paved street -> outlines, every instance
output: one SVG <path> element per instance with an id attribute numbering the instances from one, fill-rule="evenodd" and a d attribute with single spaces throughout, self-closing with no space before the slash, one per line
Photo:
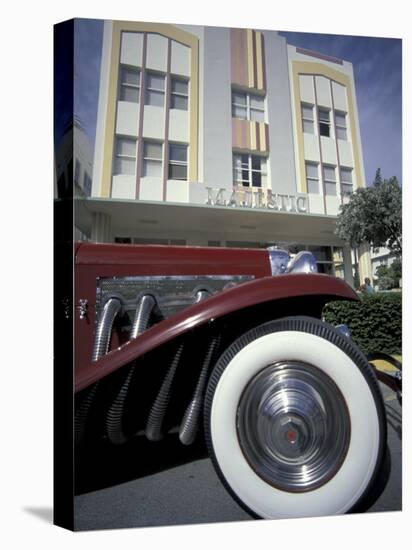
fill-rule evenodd
<path id="1" fill-rule="evenodd" d="M 201 456 L 190 462 L 185 454 L 178 455 L 177 460 L 183 463 L 174 467 L 160 471 L 162 465 L 148 460 L 142 465 L 148 475 L 133 476 L 133 461 L 141 463 L 135 449 L 131 463 L 130 449 L 114 458 L 110 456 L 91 457 L 96 465 L 101 464 L 108 474 L 91 476 L 83 485 L 82 492 L 75 499 L 75 515 L 76 529 L 96 529 L 202 523 L 250 520 L 250 516 L 231 499 L 217 477 L 209 459 Z M 401 432 L 402 428 L 401 409 L 393 392 L 382 385 L 389 425 L 388 432 L 392 466 L 389 481 L 384 491 L 369 511 L 396 511 L 401 509 Z M 113 467 L 118 470 L 117 476 L 113 476 Z"/>

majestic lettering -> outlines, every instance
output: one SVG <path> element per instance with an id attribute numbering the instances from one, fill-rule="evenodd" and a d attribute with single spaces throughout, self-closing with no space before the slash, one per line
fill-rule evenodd
<path id="1" fill-rule="evenodd" d="M 303 195 L 299 196 L 273 193 L 270 189 L 265 190 L 260 188 L 253 190 L 251 188 L 233 189 L 228 198 L 226 198 L 227 189 L 223 188 L 218 188 L 206 187 L 207 195 L 206 205 L 263 209 L 268 209 L 276 211 L 306 213 L 307 211 L 307 197 Z"/>

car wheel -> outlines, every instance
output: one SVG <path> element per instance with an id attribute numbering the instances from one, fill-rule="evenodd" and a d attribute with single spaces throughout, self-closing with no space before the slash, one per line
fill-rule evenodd
<path id="1" fill-rule="evenodd" d="M 373 488 L 383 461 L 386 445 L 386 422 L 384 405 L 375 375 L 366 359 L 353 342 L 319 320 L 306 317 L 289 317 L 263 324 L 242 335 L 223 354 L 215 366 L 208 383 L 204 406 L 206 443 L 218 474 L 233 497 L 256 518 L 282 518 L 341 514 L 359 508 Z"/>

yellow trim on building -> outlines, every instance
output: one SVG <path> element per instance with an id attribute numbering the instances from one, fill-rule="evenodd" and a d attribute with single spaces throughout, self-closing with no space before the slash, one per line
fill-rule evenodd
<path id="1" fill-rule="evenodd" d="M 113 21 L 112 28 L 112 40 L 109 73 L 109 85 L 106 116 L 106 124 L 104 140 L 101 193 L 101 197 L 111 197 L 112 172 L 116 114 L 118 81 L 120 57 L 121 32 L 142 32 L 159 34 L 176 41 L 191 48 L 191 58 L 189 92 L 190 96 L 189 115 L 189 164 L 188 169 L 189 181 L 198 181 L 198 144 L 199 92 L 199 51 L 198 38 L 194 35 L 175 26 L 167 24 L 124 21 Z"/>
<path id="2" fill-rule="evenodd" d="M 257 76 L 257 80 L 256 87 L 262 91 L 264 87 L 263 72 L 263 60 L 262 37 L 262 33 L 258 31 L 255 31 L 256 43 L 256 56 Z"/>
<path id="3" fill-rule="evenodd" d="M 251 120 L 250 125 L 250 136 L 251 150 L 256 152 L 257 148 L 257 122 Z"/>
<path id="4" fill-rule="evenodd" d="M 248 83 L 249 87 L 255 87 L 254 78 L 254 68 L 253 45 L 253 30 L 248 29 L 246 30 L 247 36 L 247 53 L 248 75 Z"/>
<path id="5" fill-rule="evenodd" d="M 267 144 L 266 141 L 266 124 L 263 122 L 259 122 L 260 151 L 265 152 L 268 150 Z"/>
<path id="6" fill-rule="evenodd" d="M 316 62 L 296 61 L 292 61 L 292 78 L 294 98 L 294 108 L 296 119 L 296 136 L 298 148 L 298 168 L 299 172 L 298 183 L 299 192 L 303 193 L 307 193 L 304 151 L 304 140 L 301 115 L 300 85 L 299 78 L 299 74 L 316 75 L 320 75 L 330 79 L 346 87 L 348 106 L 348 114 L 350 122 L 350 131 L 354 163 L 354 168 L 356 179 L 356 187 L 360 187 L 364 186 L 362 175 L 360 157 L 360 146 L 356 129 L 355 108 L 351 78 L 347 74 L 332 68 Z"/>

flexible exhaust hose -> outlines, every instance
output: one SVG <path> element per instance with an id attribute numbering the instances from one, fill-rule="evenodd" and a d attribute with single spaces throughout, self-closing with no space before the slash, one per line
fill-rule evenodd
<path id="1" fill-rule="evenodd" d="M 195 303 L 198 303 L 205 299 L 210 295 L 209 291 L 205 290 L 199 290 L 198 292 L 197 290 L 196 296 Z"/>
<path id="2" fill-rule="evenodd" d="M 125 404 L 131 381 L 132 381 L 136 366 L 134 361 L 121 381 L 116 394 L 106 413 L 106 434 L 111 443 L 118 445 L 125 443 L 129 437 L 124 433 L 123 424 L 123 420 Z M 134 339 L 144 332 L 148 327 L 151 315 L 156 304 L 155 298 L 151 295 L 144 295 L 140 300 L 135 315 L 130 337 Z"/>
<path id="3" fill-rule="evenodd" d="M 184 346 L 183 341 L 178 347 L 174 357 L 171 363 L 154 402 L 151 408 L 146 425 L 145 434 L 148 439 L 152 441 L 160 441 L 164 436 L 163 425 L 167 410 L 168 405 L 172 394 L 173 384 L 178 366 L 180 361 Z M 197 291 L 195 299 L 195 303 L 198 303 L 208 297 L 210 293 L 206 290 L 202 289 Z"/>
<path id="4" fill-rule="evenodd" d="M 136 311 L 131 333 L 130 338 L 134 339 L 141 334 L 147 329 L 149 322 L 150 317 L 152 313 L 156 303 L 154 297 L 148 294 L 149 295 L 145 295 L 140 299 L 139 306 Z"/>
<path id="5" fill-rule="evenodd" d="M 146 437 L 151 441 L 160 441 L 164 436 L 163 427 L 163 423 L 171 396 L 173 384 L 177 368 L 180 361 L 184 346 L 182 341 L 178 347 L 173 359 L 171 363 L 154 402 L 151 408 L 148 418 L 145 430 Z"/>
<path id="6" fill-rule="evenodd" d="M 92 360 L 94 362 L 104 355 L 107 354 L 109 345 L 113 322 L 121 307 L 120 299 L 112 298 L 105 303 L 103 310 L 96 332 L 93 351 Z"/>
<path id="7" fill-rule="evenodd" d="M 101 356 L 105 355 L 108 351 L 113 323 L 121 308 L 121 302 L 116 298 L 111 298 L 105 304 L 97 326 L 92 357 L 93 362 L 97 361 Z M 76 411 L 75 418 L 75 434 L 77 443 L 83 439 L 87 420 L 91 407 L 93 403 L 100 383 L 98 381 L 87 390 Z"/>
<path id="8" fill-rule="evenodd" d="M 212 338 L 205 356 L 197 384 L 192 398 L 184 414 L 179 431 L 179 438 L 182 444 L 189 445 L 193 443 L 196 437 L 199 424 L 199 417 L 202 409 L 204 398 L 204 389 L 207 381 L 209 369 L 216 351 L 220 342 L 220 334 Z"/>

